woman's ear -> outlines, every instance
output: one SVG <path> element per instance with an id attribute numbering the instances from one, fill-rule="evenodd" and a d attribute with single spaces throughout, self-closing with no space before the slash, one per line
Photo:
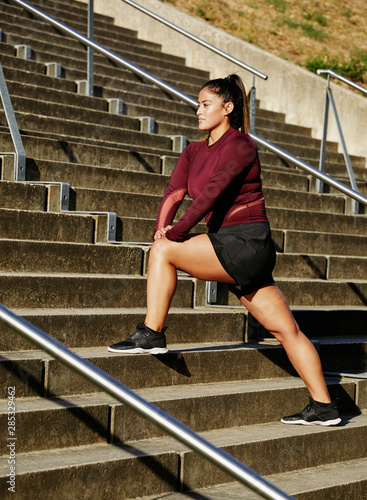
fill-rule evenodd
<path id="1" fill-rule="evenodd" d="M 234 105 L 232 101 L 230 101 L 225 103 L 224 104 L 224 108 L 226 115 L 228 115 L 233 111 L 234 107 Z"/>

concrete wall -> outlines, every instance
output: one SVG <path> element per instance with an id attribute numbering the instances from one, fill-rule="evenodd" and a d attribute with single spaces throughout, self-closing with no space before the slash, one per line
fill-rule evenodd
<path id="1" fill-rule="evenodd" d="M 268 75 L 268 80 L 256 79 L 257 97 L 261 102 L 262 107 L 269 110 L 285 113 L 287 123 L 310 127 L 314 138 L 321 138 L 322 133 L 326 80 L 306 70 L 255 47 L 186 14 L 158 0 L 134 0 L 139 4 L 238 59 Z M 208 49 L 200 47 L 197 43 L 174 31 L 130 6 L 122 0 L 94 0 L 95 12 L 115 17 L 115 23 L 138 31 L 139 38 L 147 39 L 161 44 L 163 52 L 184 56 L 188 66 L 199 67 L 210 72 L 212 78 L 224 76 L 232 72 L 239 73 L 249 88 L 252 84 L 252 75 Z M 347 147 L 350 154 L 359 155 L 367 157 L 367 98 L 332 83 L 332 88 Z M 340 143 L 334 119 L 330 108 L 329 115 L 328 139 Z M 88 0 L 81 0 L 87 4 Z"/>

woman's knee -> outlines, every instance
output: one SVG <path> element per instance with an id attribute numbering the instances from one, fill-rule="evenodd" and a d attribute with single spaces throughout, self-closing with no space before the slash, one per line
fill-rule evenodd
<path id="1" fill-rule="evenodd" d="M 155 240 L 150 250 L 149 255 L 149 264 L 150 264 L 155 261 L 161 260 L 165 260 L 169 261 L 170 245 L 171 247 L 172 242 L 166 238 L 160 238 L 156 240 Z"/>
<path id="2" fill-rule="evenodd" d="M 297 322 L 293 318 L 293 321 L 287 322 L 287 324 L 282 325 L 277 329 L 270 332 L 277 340 L 283 344 L 284 342 L 296 340 L 302 333 Z"/>

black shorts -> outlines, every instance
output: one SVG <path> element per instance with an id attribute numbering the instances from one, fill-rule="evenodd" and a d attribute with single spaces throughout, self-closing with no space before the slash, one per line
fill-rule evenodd
<path id="1" fill-rule="evenodd" d="M 239 297 L 252 293 L 265 285 L 275 283 L 272 274 L 276 261 L 276 252 L 271 236 L 270 226 L 268 222 L 251 222 L 221 228 L 215 233 L 207 233 L 212 243 L 217 256 L 226 272 L 236 281 L 236 285 L 230 285 L 230 290 Z"/>

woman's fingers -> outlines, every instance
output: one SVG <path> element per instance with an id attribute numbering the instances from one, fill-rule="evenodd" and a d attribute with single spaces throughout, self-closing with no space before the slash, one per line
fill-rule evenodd
<path id="1" fill-rule="evenodd" d="M 168 230 L 172 228 L 172 227 L 173 226 L 169 225 L 165 227 L 157 230 L 155 234 L 154 239 L 158 239 L 165 236 L 165 234 Z"/>

